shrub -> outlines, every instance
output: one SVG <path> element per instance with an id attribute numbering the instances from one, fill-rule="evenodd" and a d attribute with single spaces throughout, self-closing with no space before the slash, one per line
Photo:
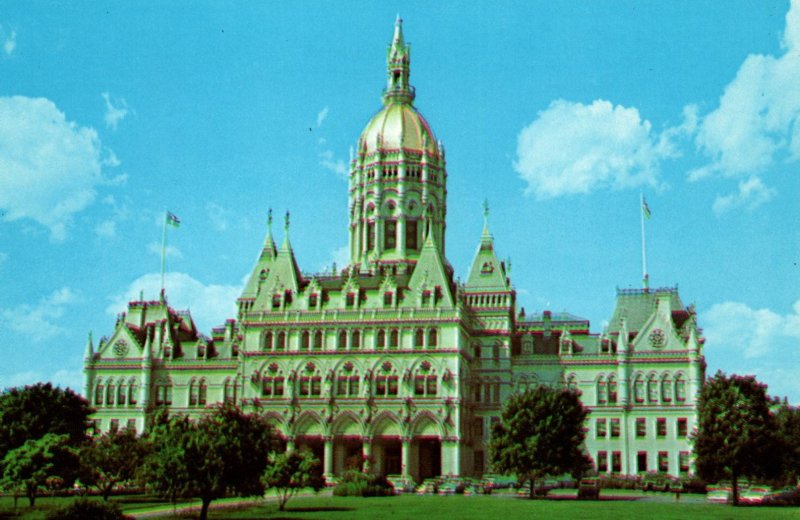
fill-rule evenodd
<path id="1" fill-rule="evenodd" d="M 392 485 L 387 481 L 385 477 L 365 473 L 355 470 L 350 470 L 345 472 L 333 491 L 334 496 L 350 496 L 367 497 L 390 496 L 394 495 L 394 491 Z"/>
<path id="2" fill-rule="evenodd" d="M 69 505 L 53 511 L 46 516 L 47 520 L 84 520 L 88 519 L 97 520 L 131 520 L 132 517 L 124 515 L 117 504 L 89 500 L 80 498 L 76 500 Z"/>

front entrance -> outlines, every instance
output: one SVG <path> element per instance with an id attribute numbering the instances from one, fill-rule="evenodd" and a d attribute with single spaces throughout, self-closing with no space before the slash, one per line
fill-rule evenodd
<path id="1" fill-rule="evenodd" d="M 363 467 L 363 444 L 360 437 L 337 436 L 334 441 L 334 475 L 341 476 L 345 471 L 352 470 L 362 471 Z"/>
<path id="2" fill-rule="evenodd" d="M 373 450 L 373 454 L 375 457 L 375 463 L 378 469 L 379 474 L 383 476 L 392 475 L 398 475 L 402 473 L 402 463 L 401 459 L 402 451 L 402 445 L 400 439 L 376 439 Z"/>
<path id="3" fill-rule="evenodd" d="M 297 450 L 301 450 L 305 449 L 310 451 L 319 462 L 314 469 L 314 474 L 320 478 L 323 474 L 324 470 L 323 466 L 324 454 L 324 442 L 321 437 L 309 436 L 297 436 L 295 444 Z"/>
<path id="4" fill-rule="evenodd" d="M 418 455 L 418 473 L 420 481 L 430 478 L 441 476 L 441 440 L 434 438 L 423 438 L 416 439 Z"/>

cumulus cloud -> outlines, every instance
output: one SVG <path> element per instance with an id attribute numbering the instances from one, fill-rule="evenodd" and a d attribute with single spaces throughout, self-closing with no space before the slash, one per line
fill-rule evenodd
<path id="1" fill-rule="evenodd" d="M 115 221 L 111 220 L 105 220 L 97 225 L 95 228 L 95 232 L 99 237 L 106 238 L 114 238 L 116 235 L 116 225 Z"/>
<path id="2" fill-rule="evenodd" d="M 317 269 L 321 272 L 329 272 L 335 264 L 337 270 L 340 270 L 348 265 L 350 261 L 350 250 L 348 245 L 344 245 L 331 251 L 328 260 Z"/>
<path id="3" fill-rule="evenodd" d="M 740 193 L 731 200 L 733 205 L 748 185 L 756 187 L 758 193 L 750 192 L 761 204 L 770 198 L 764 196 L 772 191 L 753 181 L 753 175 L 761 174 L 777 162 L 800 160 L 800 91 L 797 87 L 800 82 L 800 0 L 793 0 L 786 16 L 786 24 L 782 41 L 783 54 L 779 56 L 752 54 L 745 59 L 733 80 L 726 87 L 719 101 L 719 106 L 703 118 L 698 127 L 696 146 L 709 159 L 709 163 L 690 172 L 689 179 L 694 181 L 711 176 L 734 178 L 749 177 L 750 181 L 740 185 Z M 727 208 L 726 202 L 718 199 L 715 205 Z"/>
<path id="4" fill-rule="evenodd" d="M 343 160 L 335 158 L 333 151 L 329 150 L 324 150 L 319 153 L 319 160 L 321 166 L 335 173 L 343 178 L 347 178 L 347 166 Z"/>
<path id="5" fill-rule="evenodd" d="M 241 294 L 243 285 L 231 285 L 205 284 L 184 273 L 176 272 L 166 273 L 165 282 L 166 295 L 170 306 L 176 309 L 189 310 L 199 330 L 208 333 L 212 327 L 222 324 L 225 320 L 236 316 L 236 300 Z M 144 294 L 145 298 L 157 299 L 161 285 L 161 275 L 157 273 L 151 273 L 134 280 L 124 292 L 111 298 L 111 304 L 106 308 L 107 313 L 113 316 L 126 310 L 128 302 L 139 299 L 140 291 Z"/>
<path id="6" fill-rule="evenodd" d="M 738 191 L 727 195 L 717 197 L 713 205 L 713 210 L 717 215 L 721 215 L 729 211 L 737 209 L 744 209 L 751 211 L 772 199 L 776 192 L 773 188 L 766 187 L 758 176 L 754 176 L 750 178 L 739 182 Z"/>
<path id="7" fill-rule="evenodd" d="M 760 358 L 770 355 L 777 359 L 794 358 L 800 351 L 798 340 L 800 336 L 800 300 L 798 300 L 789 314 L 782 315 L 770 309 L 754 309 L 743 303 L 730 301 L 716 304 L 701 316 L 701 323 L 705 324 L 704 329 L 707 340 L 707 348 L 711 350 L 724 351 L 727 356 L 742 355 L 745 359 Z"/>
<path id="8" fill-rule="evenodd" d="M 619 189 L 643 186 L 659 186 L 659 168 L 661 160 L 676 154 L 666 134 L 662 136 L 652 131 L 650 122 L 641 118 L 637 109 L 620 106 L 605 100 L 597 100 L 588 105 L 558 99 L 538 114 L 537 118 L 518 134 L 517 151 L 514 167 L 522 179 L 529 183 L 526 192 L 542 199 L 589 192 L 598 189 Z"/>
<path id="9" fill-rule="evenodd" d="M 114 106 L 111 101 L 110 96 L 108 92 L 103 92 L 101 95 L 105 101 L 106 109 L 104 119 L 107 127 L 116 130 L 118 125 L 128 114 L 128 108 L 125 99 L 119 99 L 115 101 L 119 103 L 119 106 Z"/>
<path id="10" fill-rule="evenodd" d="M 73 215 L 90 205 L 95 198 L 97 186 L 106 182 L 102 175 L 103 159 L 102 147 L 96 131 L 69 121 L 53 102 L 46 98 L 0 97 L 0 172 L 0 209 L 5 210 L 4 220 L 31 219 L 50 229 L 51 238 L 56 241 L 64 240 Z"/>
<path id="11" fill-rule="evenodd" d="M 62 287 L 41 300 L 35 304 L 21 304 L 12 308 L 0 308 L 0 324 L 5 328 L 22 335 L 36 343 L 49 339 L 66 332 L 66 329 L 56 322 L 63 316 L 68 306 L 77 302 L 79 298 L 77 294 L 68 287 Z"/>
<path id="12" fill-rule="evenodd" d="M 166 258 L 180 259 L 183 258 L 182 252 L 177 247 L 170 245 L 166 245 L 164 251 Z M 147 247 L 147 251 L 157 256 L 161 256 L 162 250 L 162 244 L 157 242 L 150 242 Z"/>
<path id="13" fill-rule="evenodd" d="M 10 34 L 6 34 L 0 27 L 0 36 L 3 40 L 3 49 L 6 55 L 9 56 L 13 53 L 16 47 L 16 40 L 17 36 L 16 31 L 12 30 Z"/>
<path id="14" fill-rule="evenodd" d="M 316 122 L 316 127 L 321 127 L 321 126 L 327 117 L 329 112 L 329 107 L 325 106 L 317 115 Z"/>
<path id="15" fill-rule="evenodd" d="M 215 230 L 222 232 L 226 230 L 228 226 L 227 216 L 227 211 L 221 206 L 212 202 L 208 202 L 205 207 L 207 215 Z"/>

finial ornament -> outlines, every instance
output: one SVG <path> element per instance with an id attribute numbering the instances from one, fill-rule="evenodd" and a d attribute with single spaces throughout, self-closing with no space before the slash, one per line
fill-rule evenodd
<path id="1" fill-rule="evenodd" d="M 269 228 L 271 228 L 272 222 L 272 208 L 269 208 L 268 211 L 268 224 Z"/>
<path id="2" fill-rule="evenodd" d="M 285 231 L 288 232 L 290 223 L 290 214 L 289 210 L 287 210 L 285 216 Z"/>
<path id="3" fill-rule="evenodd" d="M 488 199 L 485 199 L 483 203 L 484 223 L 485 227 L 488 227 L 489 210 L 489 206 Z"/>

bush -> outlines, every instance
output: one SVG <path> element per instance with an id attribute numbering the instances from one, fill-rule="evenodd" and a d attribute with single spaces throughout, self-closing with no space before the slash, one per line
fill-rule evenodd
<path id="1" fill-rule="evenodd" d="M 387 481 L 385 477 L 365 473 L 355 470 L 351 470 L 345 472 L 333 491 L 333 496 L 348 496 L 369 497 L 390 496 L 394 496 L 394 490 L 391 484 Z"/>
<path id="2" fill-rule="evenodd" d="M 88 519 L 97 520 L 131 520 L 132 517 L 124 515 L 117 504 L 83 499 L 77 499 L 69 505 L 56 510 L 50 513 L 46 517 L 47 520 L 84 520 Z"/>
<path id="3" fill-rule="evenodd" d="M 624 476 L 626 475 L 606 474 L 605 473 L 598 476 L 599 482 L 599 487 L 602 489 L 624 489 L 629 490 L 636 489 L 640 486 L 641 478 L 634 475 Z"/>

